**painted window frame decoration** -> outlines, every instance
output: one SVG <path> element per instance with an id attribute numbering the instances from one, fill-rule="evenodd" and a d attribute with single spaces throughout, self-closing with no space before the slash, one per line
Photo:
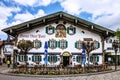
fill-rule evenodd
<path id="1" fill-rule="evenodd" d="M 38 62 L 42 61 L 42 56 L 40 55 L 33 55 L 32 58 L 33 63 L 34 62 Z"/>
<path id="2" fill-rule="evenodd" d="M 56 27 L 56 32 L 55 37 L 58 38 L 66 38 L 66 29 L 65 25 L 61 24 L 58 24 Z"/>
<path id="3" fill-rule="evenodd" d="M 71 26 L 67 27 L 67 33 L 70 35 L 74 35 L 76 33 L 76 29 L 77 28 L 73 27 L 73 25 L 69 25 Z"/>
<path id="4" fill-rule="evenodd" d="M 100 48 L 100 43 L 98 41 L 94 40 L 94 48 L 96 49 Z"/>
<path id="5" fill-rule="evenodd" d="M 76 62 L 81 63 L 82 63 L 82 55 L 77 55 L 76 58 Z"/>
<path id="6" fill-rule="evenodd" d="M 80 50 L 81 48 L 82 50 L 82 42 L 83 41 L 79 40 L 75 42 L 75 48 Z"/>
<path id="7" fill-rule="evenodd" d="M 94 56 L 90 56 L 89 60 L 92 64 L 93 63 L 99 62 L 99 56 L 97 55 L 92 55 Z"/>
<path id="8" fill-rule="evenodd" d="M 56 55 L 49 55 L 48 57 L 48 61 L 51 63 L 56 63 L 58 60 L 58 56 Z"/>
<path id="9" fill-rule="evenodd" d="M 68 46 L 68 41 L 67 41 L 63 39 L 61 40 L 59 40 L 58 43 L 58 47 L 61 49 L 66 49 Z"/>
<path id="10" fill-rule="evenodd" d="M 46 26 L 46 33 L 50 35 L 52 35 L 55 31 L 55 27 L 51 25 L 47 25 L 49 26 Z"/>
<path id="11" fill-rule="evenodd" d="M 37 40 L 33 40 L 34 49 L 35 47 L 37 49 L 42 47 L 42 42 L 40 40 L 36 39 Z"/>
<path id="12" fill-rule="evenodd" d="M 52 49 L 58 48 L 57 47 L 57 41 L 54 39 L 50 39 L 48 42 L 48 47 Z"/>
<path id="13" fill-rule="evenodd" d="M 25 55 L 18 55 L 18 61 L 22 62 L 25 61 Z M 26 56 L 27 62 L 28 60 L 28 56 Z"/>

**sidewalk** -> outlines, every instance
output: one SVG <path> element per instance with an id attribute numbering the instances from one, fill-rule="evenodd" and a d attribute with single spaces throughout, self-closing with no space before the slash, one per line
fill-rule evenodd
<path id="1" fill-rule="evenodd" d="M 11 64 L 9 69 L 7 66 L 7 64 L 4 64 L 0 65 L 0 73 L 8 73 L 8 71 L 10 71 L 12 67 L 12 66 Z"/>

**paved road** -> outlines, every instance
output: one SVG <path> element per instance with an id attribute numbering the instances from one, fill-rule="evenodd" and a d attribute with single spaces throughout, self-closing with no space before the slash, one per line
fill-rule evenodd
<path id="1" fill-rule="evenodd" d="M 64 76 L 65 77 L 61 76 L 63 77 L 59 76 L 59 78 L 57 75 L 53 77 L 51 75 L 47 76 L 47 78 L 44 77 L 46 76 L 41 76 L 43 75 L 35 77 L 31 76 L 28 77 L 24 76 L 26 77 L 22 76 L 14 76 L 2 74 L 0 74 L 0 80 L 120 80 L 120 68 L 119 71 L 108 73 L 93 75 L 84 74 L 86 75 L 78 75 L 80 76 L 76 75 L 72 75 L 72 77 L 68 77 Z M 4 66 L 0 66 L 0 71 L 3 71 L 8 70 L 11 68 L 7 68 L 7 65 L 2 65 Z"/>
<path id="2" fill-rule="evenodd" d="M 8 75 L 0 74 L 0 80 L 120 80 L 120 71 L 116 71 L 116 72 L 107 73 L 103 74 L 93 75 L 86 75 L 88 74 L 79 76 L 65 77 L 60 77 L 46 78 L 38 76 L 39 77 L 32 77 L 28 76 L 30 77 L 16 76 L 12 76 Z"/>

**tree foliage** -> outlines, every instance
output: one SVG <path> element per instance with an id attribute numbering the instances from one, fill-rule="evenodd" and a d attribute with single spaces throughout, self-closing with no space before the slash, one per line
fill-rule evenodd
<path id="1" fill-rule="evenodd" d="M 33 45 L 31 41 L 29 40 L 23 40 L 19 41 L 17 46 L 20 50 L 21 48 L 21 51 L 29 51 L 32 47 L 33 49 Z"/>
<path id="2" fill-rule="evenodd" d="M 120 29 L 118 28 L 115 34 L 117 37 L 120 43 Z"/>

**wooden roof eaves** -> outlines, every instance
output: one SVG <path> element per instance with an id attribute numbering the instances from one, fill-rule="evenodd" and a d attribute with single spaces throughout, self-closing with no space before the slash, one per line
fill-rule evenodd
<path id="1" fill-rule="evenodd" d="M 50 21 L 54 18 L 62 19 L 67 20 L 70 22 L 75 23 L 76 25 L 75 21 L 77 21 L 77 25 L 78 24 L 85 25 L 83 26 L 89 29 L 91 25 L 92 26 L 93 25 L 95 29 L 96 27 L 96 30 L 102 32 L 103 31 L 107 31 L 112 34 L 115 33 L 115 32 L 111 30 L 106 28 L 93 23 L 87 21 L 82 19 L 69 14 L 62 12 L 58 12 L 56 13 L 45 16 L 35 19 L 25 22 L 21 24 L 16 25 L 2 30 L 2 31 L 7 32 L 11 29 L 14 29 L 15 30 L 19 28 L 28 29 L 24 26 L 27 26 L 27 24 L 34 25 L 36 25 L 36 23 L 43 22 L 44 24 L 44 20 L 46 20 Z M 31 25 L 30 27 L 32 27 Z M 33 28 L 35 28 L 34 26 Z"/>

